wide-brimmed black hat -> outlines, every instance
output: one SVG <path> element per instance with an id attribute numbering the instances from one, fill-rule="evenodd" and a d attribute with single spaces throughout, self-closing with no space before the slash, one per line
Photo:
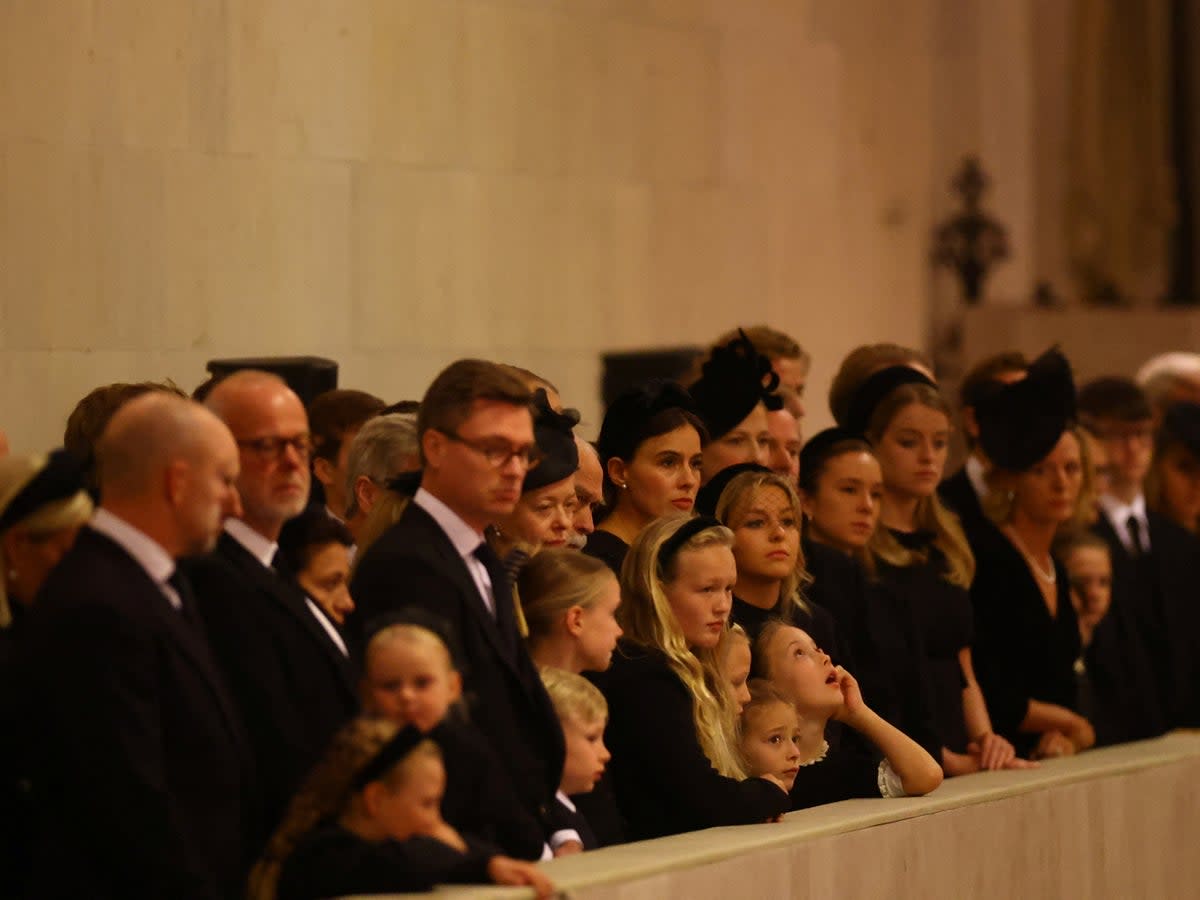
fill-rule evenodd
<path id="1" fill-rule="evenodd" d="M 596 443 L 597 450 L 603 465 L 613 458 L 631 460 L 639 445 L 650 436 L 646 430 L 649 423 L 663 412 L 672 409 L 679 409 L 699 419 L 695 402 L 688 391 L 676 382 L 663 379 L 654 379 L 624 392 L 615 398 L 606 411 Z"/>
<path id="2" fill-rule="evenodd" d="M 999 468 L 1015 472 L 1029 469 L 1048 455 L 1076 417 L 1076 392 L 1069 362 L 1056 347 L 1032 362 L 1024 379 L 1005 385 L 981 399 L 975 409 L 980 434 L 979 443 L 989 460 Z"/>
<path id="3" fill-rule="evenodd" d="M 525 474 L 522 489 L 525 493 L 561 481 L 573 474 L 579 467 L 578 449 L 572 428 L 580 421 L 580 414 L 574 409 L 564 409 L 561 413 L 551 408 L 545 389 L 538 389 L 534 396 L 534 430 L 540 461 Z"/>
<path id="4" fill-rule="evenodd" d="M 703 364 L 701 377 L 689 388 L 699 415 L 706 425 L 710 438 L 715 440 L 727 434 L 747 417 L 759 402 L 764 402 L 769 410 L 782 409 L 782 399 L 774 392 L 779 384 L 779 377 L 772 369 L 769 359 L 758 352 L 743 332 L 739 331 L 739 336 L 728 343 L 714 348 L 708 360 Z"/>

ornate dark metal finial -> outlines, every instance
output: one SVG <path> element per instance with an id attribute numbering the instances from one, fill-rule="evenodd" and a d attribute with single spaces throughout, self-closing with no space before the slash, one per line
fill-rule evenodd
<path id="1" fill-rule="evenodd" d="M 1009 254 L 1007 231 L 1000 223 L 981 210 L 981 197 L 991 183 L 976 157 L 967 157 L 952 182 L 953 189 L 962 196 L 964 210 L 936 227 L 934 237 L 933 260 L 935 264 L 955 268 L 961 280 L 964 300 L 970 305 L 978 303 L 981 297 L 983 281 L 988 271 L 994 264 L 1007 258 Z"/>

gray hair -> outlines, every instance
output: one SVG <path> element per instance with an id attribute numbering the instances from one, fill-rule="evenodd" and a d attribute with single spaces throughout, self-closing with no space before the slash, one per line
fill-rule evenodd
<path id="1" fill-rule="evenodd" d="M 1160 411 L 1165 399 L 1180 381 L 1200 378 L 1200 354 L 1179 351 L 1160 354 L 1147 361 L 1138 371 L 1135 380 L 1144 392 L 1151 406 Z"/>
<path id="2" fill-rule="evenodd" d="M 348 506 L 346 512 L 347 519 L 359 513 L 355 487 L 359 477 L 366 477 L 381 486 L 404 470 L 406 461 L 415 458 L 419 452 L 416 413 L 392 413 L 371 418 L 360 428 L 351 445 L 347 459 L 346 486 Z"/>

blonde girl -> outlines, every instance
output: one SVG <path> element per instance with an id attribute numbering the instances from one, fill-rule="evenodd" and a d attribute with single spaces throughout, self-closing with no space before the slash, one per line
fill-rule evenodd
<path id="1" fill-rule="evenodd" d="M 539 668 L 552 667 L 577 674 L 584 671 L 602 671 L 608 668 L 621 631 L 616 615 L 621 600 L 618 579 L 603 561 L 572 550 L 548 549 L 534 556 L 523 568 L 517 580 L 517 590 L 528 631 L 527 644 L 532 659 Z"/>

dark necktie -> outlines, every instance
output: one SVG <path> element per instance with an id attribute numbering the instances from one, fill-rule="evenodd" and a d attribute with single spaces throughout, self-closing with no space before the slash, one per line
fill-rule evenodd
<path id="1" fill-rule="evenodd" d="M 509 652 L 516 651 L 517 633 L 510 582 L 503 563 L 489 545 L 485 541 L 474 551 L 474 555 L 484 566 L 488 573 L 491 582 L 494 613 L 502 644 Z"/>
<path id="2" fill-rule="evenodd" d="M 180 613 L 186 622 L 198 628 L 199 622 L 195 603 L 195 599 L 189 579 L 177 568 L 166 581 L 174 589 L 180 600 Z"/>
<path id="3" fill-rule="evenodd" d="M 1141 557 L 1146 551 L 1146 547 L 1141 522 L 1136 515 L 1130 515 L 1126 523 L 1130 538 L 1130 542 L 1132 553 L 1135 557 Z"/>

